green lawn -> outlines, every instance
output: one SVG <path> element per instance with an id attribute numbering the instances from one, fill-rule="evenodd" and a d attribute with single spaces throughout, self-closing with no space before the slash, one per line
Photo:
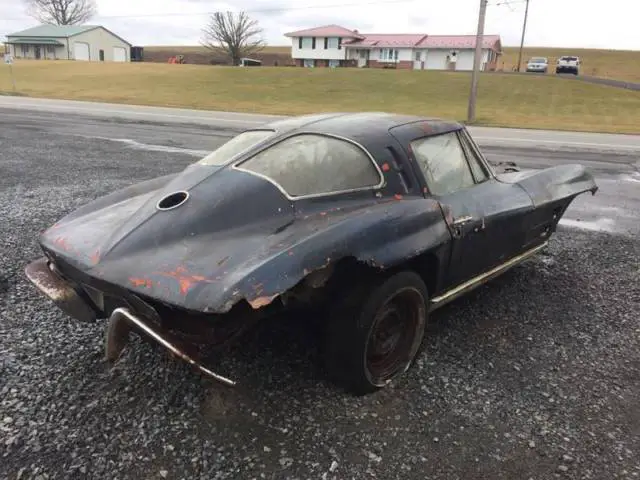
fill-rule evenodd
<path id="1" fill-rule="evenodd" d="M 29 96 L 221 110 L 282 114 L 298 114 L 315 112 L 377 110 L 451 118 L 465 120 L 470 81 L 469 73 L 346 68 L 338 69 L 309 69 L 286 67 L 264 67 L 248 68 L 150 63 L 91 63 L 63 61 L 16 61 L 14 69 L 18 91 Z M 481 74 L 477 110 L 478 123 L 486 125 L 612 132 L 640 133 L 640 94 L 636 92 L 547 76 Z M 10 92 L 11 86 L 7 65 L 0 66 L 0 91 Z"/>

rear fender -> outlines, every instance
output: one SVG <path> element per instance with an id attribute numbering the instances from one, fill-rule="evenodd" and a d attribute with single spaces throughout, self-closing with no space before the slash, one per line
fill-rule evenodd
<path id="1" fill-rule="evenodd" d="M 451 237 L 438 202 L 421 198 L 414 200 L 396 201 L 390 204 L 383 204 L 333 219 L 327 213 L 321 218 L 313 218 L 290 227 L 289 236 L 281 241 L 286 247 L 267 257 L 259 255 L 246 261 L 242 267 L 232 272 L 225 278 L 224 285 L 206 285 L 190 300 L 194 303 L 188 307 L 198 310 L 219 313 L 228 312 L 238 301 L 245 300 L 255 309 L 265 306 L 313 273 L 339 263 L 342 259 L 351 258 L 382 271 L 396 266 L 427 252 L 434 251 L 443 259 Z"/>

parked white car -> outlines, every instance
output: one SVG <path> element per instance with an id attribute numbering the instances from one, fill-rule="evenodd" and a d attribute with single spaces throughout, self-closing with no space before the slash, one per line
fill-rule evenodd
<path id="1" fill-rule="evenodd" d="M 534 57 L 530 59 L 527 64 L 526 72 L 547 73 L 548 69 L 548 59 L 544 57 Z"/>
<path id="2" fill-rule="evenodd" d="M 563 73 L 571 73 L 575 75 L 579 75 L 579 70 L 581 63 L 580 58 L 575 56 L 563 56 L 558 59 L 555 72 L 556 74 Z"/>

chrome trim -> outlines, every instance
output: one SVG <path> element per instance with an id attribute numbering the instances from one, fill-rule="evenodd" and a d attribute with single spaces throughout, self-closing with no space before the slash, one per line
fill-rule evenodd
<path id="1" fill-rule="evenodd" d="M 548 245 L 548 239 L 541 244 L 518 255 L 486 272 L 479 275 L 459 285 L 439 296 L 432 298 L 430 302 L 431 306 L 430 310 L 437 308 L 472 290 L 509 269 L 517 264 L 522 262 L 544 248 Z"/>
<path id="2" fill-rule="evenodd" d="M 198 362 L 182 351 L 161 334 L 153 329 L 144 321 L 133 314 L 126 308 L 116 308 L 112 313 L 109 319 L 109 330 L 120 333 L 124 331 L 119 329 L 122 327 L 122 320 L 126 320 L 134 324 L 161 345 L 177 356 L 194 366 L 207 375 L 224 384 L 231 386 L 235 386 L 236 382 L 213 372 Z M 124 345 L 122 338 L 115 338 L 107 334 L 107 341 L 106 350 L 108 359 L 118 355 L 120 350 Z M 118 346 L 114 346 L 112 342 L 117 342 Z"/>
<path id="3" fill-rule="evenodd" d="M 462 136 L 466 137 L 466 140 L 469 145 L 475 152 L 475 154 L 479 159 L 482 164 L 489 174 L 489 178 L 496 178 L 496 173 L 480 148 L 478 144 L 464 125 L 463 128 L 459 131 L 463 132 Z"/>
<path id="4" fill-rule="evenodd" d="M 466 215 L 468 216 L 463 216 L 453 220 L 452 225 L 462 225 L 474 219 L 472 218 L 474 217 Z"/>
<path id="5" fill-rule="evenodd" d="M 380 167 L 375 159 L 367 149 L 359 143 L 351 139 L 333 134 L 321 132 L 308 131 L 304 130 L 295 132 L 280 139 L 246 159 L 240 160 L 231 166 L 232 169 L 250 174 L 268 181 L 278 188 L 288 200 L 292 201 L 331 196 L 340 194 L 371 190 L 372 191 L 382 189 L 386 184 L 386 179 Z M 284 141 L 299 135 L 312 135 L 323 136 L 345 141 L 354 145 L 360 149 L 366 154 L 378 173 L 381 180 L 377 185 L 362 187 L 351 189 L 328 192 L 296 196 L 292 196 L 278 183 L 274 180 L 266 176 L 240 167 L 240 165 L 250 160 L 255 156 L 272 147 Z"/>
<path id="6" fill-rule="evenodd" d="M 156 209 L 162 211 L 168 211 L 181 206 L 189 200 L 190 196 L 189 192 L 184 190 L 180 190 L 164 195 L 156 204 Z M 159 206 L 162 201 L 169 197 L 173 195 L 179 194 L 184 192 L 185 196 L 184 200 L 177 204 L 171 207 L 166 208 L 162 208 Z"/>
<path id="7" fill-rule="evenodd" d="M 230 137 L 228 141 L 222 144 L 194 163 L 204 167 L 217 167 L 221 168 L 227 166 L 240 156 L 241 156 L 252 149 L 258 147 L 262 144 L 271 140 L 278 134 L 277 130 L 270 128 L 256 128 L 242 131 Z M 245 133 L 250 133 L 253 132 L 272 132 L 272 135 L 259 142 L 248 147 L 234 155 L 222 164 L 216 164 L 200 163 L 208 156 L 235 138 Z"/>

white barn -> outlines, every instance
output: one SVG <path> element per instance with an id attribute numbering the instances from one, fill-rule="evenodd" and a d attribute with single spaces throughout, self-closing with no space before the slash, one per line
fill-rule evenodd
<path id="1" fill-rule="evenodd" d="M 101 61 L 130 62 L 131 44 L 106 28 L 96 25 L 41 25 L 29 29 L 9 34 L 5 43 L 5 51 L 15 58 L 34 59 L 57 59 L 87 61 Z"/>

